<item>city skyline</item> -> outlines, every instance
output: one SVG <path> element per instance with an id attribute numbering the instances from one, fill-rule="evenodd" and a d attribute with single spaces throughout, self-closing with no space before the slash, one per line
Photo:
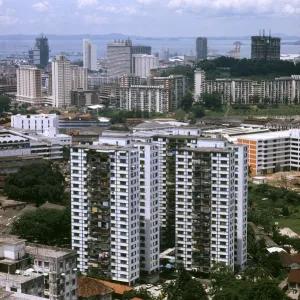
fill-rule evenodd
<path id="1" fill-rule="evenodd" d="M 161 1 L 153 0 L 128 0 L 120 2 L 119 0 L 68 0 L 64 1 L 56 0 L 43 1 L 35 0 L 23 0 L 13 3 L 7 0 L 0 0 L 0 34 L 37 34 L 37 27 L 40 32 L 56 34 L 105 34 L 113 32 L 121 32 L 129 35 L 152 36 L 196 36 L 200 35 L 213 36 L 246 35 L 254 34 L 261 28 L 272 29 L 272 32 L 278 32 L 290 35 L 300 35 L 295 25 L 299 24 L 300 0 L 282 0 L 270 1 L 256 0 L 251 2 L 245 1 L 235 1 L 165 0 Z M 148 24 L 155 24 L 153 27 Z"/>

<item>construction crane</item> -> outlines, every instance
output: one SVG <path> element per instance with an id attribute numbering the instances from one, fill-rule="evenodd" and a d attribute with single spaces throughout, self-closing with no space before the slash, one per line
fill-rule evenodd
<path id="1" fill-rule="evenodd" d="M 241 42 L 237 41 L 234 43 L 232 44 L 235 45 L 235 49 L 232 50 L 228 52 L 229 56 L 235 58 L 240 58 L 240 53 L 241 45 L 244 45 Z"/>

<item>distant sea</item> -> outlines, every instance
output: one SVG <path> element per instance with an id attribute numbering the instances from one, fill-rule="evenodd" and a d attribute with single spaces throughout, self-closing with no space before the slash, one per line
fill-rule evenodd
<path id="1" fill-rule="evenodd" d="M 133 45 L 150 45 L 152 48 L 152 53 L 158 52 L 162 49 L 169 49 L 170 53 L 176 53 L 179 55 L 195 55 L 195 39 L 187 39 L 164 39 L 155 40 L 151 39 L 147 40 L 133 40 Z M 34 46 L 34 40 L 0 40 L 0 60 L 12 55 L 19 56 L 26 55 L 28 50 Z M 61 52 L 82 52 L 82 40 L 77 39 L 75 40 L 53 40 L 49 39 L 49 43 L 51 52 L 50 56 L 54 56 Z M 226 40 L 208 39 L 208 46 L 210 50 L 220 55 L 226 55 L 231 50 L 235 48 L 234 43 L 237 40 Z M 105 40 L 93 40 L 97 45 L 98 58 L 106 58 L 106 44 L 113 41 L 111 40 Z M 251 55 L 251 40 L 241 40 L 242 43 L 240 55 L 241 58 L 249 58 Z M 281 45 L 281 54 L 300 54 L 300 45 Z M 75 60 L 82 57 L 70 56 L 69 60 Z M 295 40 L 282 40 L 282 42 L 295 42 Z"/>

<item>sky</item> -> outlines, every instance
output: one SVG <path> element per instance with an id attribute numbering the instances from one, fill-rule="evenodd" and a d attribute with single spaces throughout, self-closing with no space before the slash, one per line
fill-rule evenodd
<path id="1" fill-rule="evenodd" d="M 271 29 L 273 33 L 279 33 L 300 36 L 300 0 L 50 0 L 46 1 L 32 0 L 0 0 L 0 34 L 38 34 L 42 33 L 49 34 L 98 34 L 119 33 L 127 35 L 152 36 L 166 36 L 170 37 L 181 36 L 191 37 L 196 36 L 241 36 L 258 34 L 259 29 Z"/>

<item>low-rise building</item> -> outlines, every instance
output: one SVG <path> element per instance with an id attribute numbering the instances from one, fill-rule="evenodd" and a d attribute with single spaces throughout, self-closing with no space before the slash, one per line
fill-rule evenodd
<path id="1" fill-rule="evenodd" d="M 84 276 L 80 276 L 78 279 L 78 299 L 83 300 L 112 300 L 112 294 L 115 292 L 113 288 L 106 285 L 100 281 L 96 279 Z"/>
<path id="2" fill-rule="evenodd" d="M 20 129 L 15 128 L 13 129 L 0 129 L 0 154 L 3 156 L 24 156 L 28 155 L 33 154 L 41 156 L 45 159 L 61 159 L 63 156 L 63 147 L 70 147 L 72 143 L 72 137 L 64 134 L 57 134 L 53 135 L 50 131 L 43 134 L 39 134 L 33 131 L 28 131 Z"/>
<path id="3" fill-rule="evenodd" d="M 244 135 L 235 137 L 236 142 L 248 145 L 249 147 L 249 164 L 253 175 L 265 174 L 283 171 L 288 171 L 292 170 L 299 171 L 300 167 L 299 155 L 300 155 L 300 129 L 291 129 L 291 130 L 272 132 Z"/>
<path id="4" fill-rule="evenodd" d="M 36 273 L 44 274 L 45 278 L 45 287 L 44 292 L 45 296 L 49 296 L 49 298 L 54 300 L 59 299 L 77 299 L 77 272 L 76 261 L 77 255 L 76 251 L 60 248 L 30 243 L 26 243 L 25 252 L 29 257 L 33 259 L 33 265 L 32 267 Z"/>

